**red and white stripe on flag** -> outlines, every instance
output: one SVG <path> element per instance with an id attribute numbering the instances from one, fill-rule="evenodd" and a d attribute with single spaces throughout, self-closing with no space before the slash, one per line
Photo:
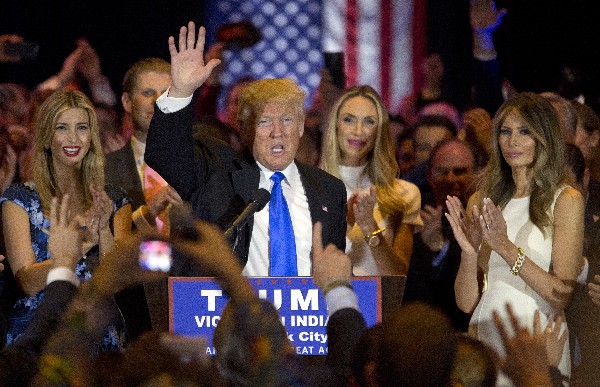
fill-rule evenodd
<path id="1" fill-rule="evenodd" d="M 346 86 L 368 84 L 375 88 L 381 95 L 386 106 L 396 108 L 402 97 L 420 85 L 420 63 L 425 54 L 426 46 L 425 14 L 426 0 L 323 0 L 322 47 L 324 52 L 344 52 Z"/>

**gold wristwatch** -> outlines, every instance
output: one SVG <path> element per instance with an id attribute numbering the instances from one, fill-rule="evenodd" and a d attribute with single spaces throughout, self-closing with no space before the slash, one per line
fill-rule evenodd
<path id="1" fill-rule="evenodd" d="M 386 230 L 384 229 L 386 228 L 382 228 L 376 230 L 365 236 L 365 240 L 368 246 L 371 247 L 375 247 L 379 245 L 381 241 L 381 233 Z"/>

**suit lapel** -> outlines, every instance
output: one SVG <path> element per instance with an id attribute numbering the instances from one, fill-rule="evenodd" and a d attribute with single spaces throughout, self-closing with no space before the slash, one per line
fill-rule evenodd
<path id="1" fill-rule="evenodd" d="M 131 177 L 133 182 L 135 186 L 135 190 L 143 194 L 143 190 L 142 183 L 140 180 L 139 175 L 137 171 L 137 166 L 135 160 L 134 154 L 131 141 L 127 144 L 126 161 L 126 170 L 134 174 Z"/>
<path id="2" fill-rule="evenodd" d="M 312 224 L 323 220 L 323 215 L 324 209 L 321 202 L 322 198 L 325 197 L 322 193 L 322 188 L 320 183 L 311 172 L 310 168 L 308 168 L 303 164 L 296 161 L 297 166 L 307 199 L 311 216 Z"/>
<path id="3" fill-rule="evenodd" d="M 260 171 L 256 168 L 246 168 L 232 172 L 232 182 L 235 192 L 241 196 L 245 204 L 251 200 L 253 195 L 259 187 L 260 177 Z"/>
<path id="4" fill-rule="evenodd" d="M 231 173 L 231 182 L 238 200 L 232 200 L 232 204 L 237 208 L 229 208 L 232 212 L 228 225 L 238 215 L 242 212 L 244 207 L 252 198 L 259 186 L 260 180 L 260 172 L 258 167 L 250 167 L 237 170 Z M 240 243 L 236 249 L 243 266 L 247 261 L 248 253 L 250 244 L 250 240 L 254 223 L 253 215 L 248 221 L 246 226 L 240 230 Z M 239 205 L 233 204 L 238 201 Z M 239 203 L 241 200 L 244 203 Z"/>

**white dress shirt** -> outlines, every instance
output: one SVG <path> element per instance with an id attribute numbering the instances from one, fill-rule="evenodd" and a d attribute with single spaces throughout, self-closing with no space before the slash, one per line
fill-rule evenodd
<path id="1" fill-rule="evenodd" d="M 286 177 L 282 182 L 282 189 L 288 205 L 293 226 L 296 248 L 298 276 L 311 276 L 311 262 L 310 255 L 312 244 L 312 223 L 305 191 L 296 165 L 293 161 L 287 168 L 281 171 Z M 269 242 L 269 202 L 263 209 L 254 215 L 254 222 L 249 249 L 248 261 L 242 272 L 247 276 L 268 276 L 270 259 Z M 260 179 L 259 188 L 264 188 L 271 192 L 273 181 L 269 179 L 275 173 L 257 162 L 260 169 Z"/>
<path id="2" fill-rule="evenodd" d="M 143 187 L 144 177 L 144 156 L 146 144 L 137 139 L 134 135 L 131 138 L 131 144 L 138 174 L 140 180 L 139 180 Z"/>

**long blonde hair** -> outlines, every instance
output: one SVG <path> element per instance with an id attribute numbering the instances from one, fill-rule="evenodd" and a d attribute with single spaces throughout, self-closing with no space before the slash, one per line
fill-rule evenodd
<path id="1" fill-rule="evenodd" d="M 556 191 L 565 178 L 564 139 L 561 132 L 560 125 L 556 112 L 550 103 L 545 98 L 533 93 L 521 93 L 504 102 L 494 117 L 493 124 L 490 159 L 484 172 L 480 184 L 481 198 L 489 197 L 499 206 L 503 207 L 510 201 L 516 190 L 511 168 L 505 160 L 501 152 L 498 139 L 502 125 L 509 114 L 516 113 L 525 123 L 536 143 L 535 152 L 535 159 L 533 165 L 533 177 L 531 183 L 531 196 L 529 210 L 529 215 L 532 222 L 546 235 L 546 229 L 552 225 L 553 219 L 550 210 Z"/>
<path id="2" fill-rule="evenodd" d="M 52 197 L 58 195 L 58 183 L 52 160 L 52 154 L 50 145 L 54 134 L 58 116 L 65 111 L 72 108 L 83 108 L 88 114 L 91 136 L 91 142 L 90 147 L 82 162 L 81 174 L 83 185 L 84 198 L 87 205 L 92 205 L 92 196 L 89 188 L 91 183 L 99 188 L 104 188 L 104 156 L 101 146 L 97 121 L 93 105 L 89 99 L 81 92 L 74 90 L 58 91 L 49 96 L 40 107 L 36 124 L 36 133 L 34 145 L 34 182 L 42 203 L 42 207 L 47 210 Z"/>
<path id="3" fill-rule="evenodd" d="M 399 170 L 396 159 L 393 142 L 389 126 L 389 115 L 377 91 L 367 85 L 351 87 L 343 93 L 331 110 L 324 136 L 320 168 L 339 178 L 341 177 L 339 167 L 341 158 L 337 129 L 340 110 L 347 101 L 355 97 L 363 97 L 372 102 L 377 112 L 377 126 L 375 143 L 373 149 L 368 153 L 365 171 L 371 182 L 376 186 L 378 202 L 381 214 L 400 224 L 402 215 L 406 207 L 406 203 L 394 188 L 394 182 Z"/>

